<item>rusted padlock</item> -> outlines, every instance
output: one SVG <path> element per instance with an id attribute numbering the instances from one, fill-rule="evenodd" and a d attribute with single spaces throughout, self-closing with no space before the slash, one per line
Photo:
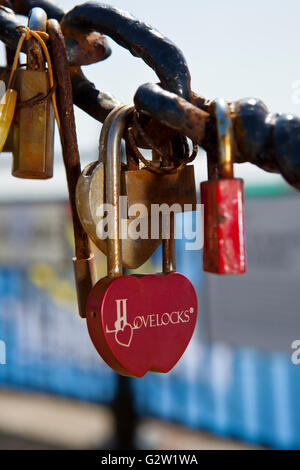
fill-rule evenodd
<path id="1" fill-rule="evenodd" d="M 124 191 L 128 199 L 128 209 L 136 204 L 143 204 L 150 211 L 152 206 L 165 204 L 170 207 L 177 205 L 178 212 L 191 211 L 196 210 L 196 202 L 197 202 L 195 185 L 194 166 L 183 163 L 178 167 L 174 166 L 171 156 L 172 153 L 174 157 L 175 143 L 170 141 L 165 146 L 164 152 L 159 149 L 152 150 L 152 161 L 146 160 L 137 148 L 133 132 L 131 128 L 128 131 L 127 147 L 127 171 L 122 172 L 122 180 Z M 154 143 L 149 138 L 139 123 L 135 115 L 134 123 L 140 132 L 148 141 L 150 147 L 154 148 Z M 182 150 L 179 150 L 180 156 L 183 160 Z M 134 158 L 138 160 L 138 165 L 134 162 Z M 184 147 L 183 142 L 180 142 L 180 147 Z M 176 148 L 178 153 L 178 144 Z M 128 157 L 131 153 L 131 158 Z M 131 136 L 129 139 L 129 132 Z"/>
<path id="2" fill-rule="evenodd" d="M 130 236 L 122 238 L 122 249 L 123 267 L 131 269 L 136 269 L 146 262 L 161 244 L 162 238 L 161 224 L 157 223 L 153 231 L 151 225 L 153 221 L 151 217 L 153 205 L 160 206 L 167 205 L 171 208 L 176 203 L 177 213 L 186 210 L 195 210 L 196 200 L 194 169 L 192 165 L 188 165 L 171 173 L 155 174 L 147 168 L 126 170 L 122 168 L 121 175 L 121 194 L 127 198 L 125 207 L 127 219 L 121 222 L 127 224 L 127 232 Z M 102 131 L 100 141 L 99 160 L 87 166 L 83 171 L 78 181 L 76 191 L 76 198 L 77 210 L 82 224 L 92 240 L 103 253 L 107 255 L 107 241 L 99 237 L 98 226 L 99 222 L 103 219 L 103 215 L 98 209 L 106 200 L 104 188 L 105 175 L 106 171 L 104 158 L 106 146 L 106 134 Z M 129 232 L 130 225 L 135 218 L 142 224 L 143 216 L 140 212 L 137 218 L 132 209 L 137 206 L 145 209 L 145 217 L 148 229 L 146 238 L 142 237 L 135 239 L 131 238 Z M 130 114 L 135 110 L 132 106 Z M 106 119 L 112 119 L 112 114 Z M 153 232 L 157 234 L 151 238 Z"/>
<path id="3" fill-rule="evenodd" d="M 196 325 L 197 311 L 197 297 L 194 289 L 189 280 L 180 274 L 176 273 L 175 260 L 174 219 L 171 226 L 169 239 L 164 240 L 163 249 L 163 274 L 149 275 L 123 276 L 122 249 L 120 238 L 119 210 L 121 190 L 121 171 L 120 150 L 121 138 L 124 132 L 128 118 L 132 110 L 131 106 L 124 106 L 113 111 L 103 125 L 102 133 L 107 135 L 105 157 L 106 176 L 105 181 L 107 202 L 112 208 L 111 220 L 113 225 L 112 235 L 108 240 L 107 270 L 109 275 L 102 279 L 93 287 L 87 302 L 87 324 L 92 341 L 98 352 L 110 367 L 122 375 L 141 377 L 149 371 L 165 373 L 171 370 L 181 357 L 189 343 Z"/>
<path id="4" fill-rule="evenodd" d="M 36 39 L 32 38 L 28 42 L 27 66 L 26 70 L 19 68 L 16 72 L 16 87 L 19 94 L 20 102 L 15 111 L 13 133 L 13 162 L 12 173 L 15 177 L 31 179 L 47 179 L 53 176 L 54 119 L 54 114 L 51 99 L 51 93 L 48 73 L 45 69 L 45 61 L 39 45 Z M 40 8 L 33 8 L 30 15 L 28 25 L 31 30 L 42 31 L 46 31 L 47 14 Z"/>
<path id="5" fill-rule="evenodd" d="M 244 231 L 244 191 L 243 180 L 234 178 L 233 173 L 234 150 L 233 131 L 229 107 L 224 100 L 218 98 L 213 105 L 215 111 L 218 147 L 218 178 L 201 183 L 201 202 L 204 206 L 204 233 L 203 266 L 204 271 L 211 273 L 223 275 L 228 274 L 242 274 L 246 272 L 245 236 Z"/>

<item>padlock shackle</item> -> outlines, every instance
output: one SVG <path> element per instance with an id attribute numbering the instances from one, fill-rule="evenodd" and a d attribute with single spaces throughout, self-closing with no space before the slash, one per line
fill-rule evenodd
<path id="1" fill-rule="evenodd" d="M 163 239 L 162 246 L 162 252 L 163 256 L 162 263 L 163 273 L 168 274 L 176 271 L 176 254 L 175 231 L 175 215 L 173 212 L 170 217 L 170 228 L 169 239 Z"/>
<path id="2" fill-rule="evenodd" d="M 132 116 L 135 107 L 131 105 L 121 105 L 111 112 L 103 124 L 100 136 L 99 147 L 99 161 L 104 162 L 105 174 L 105 203 L 111 206 L 112 211 L 110 214 L 110 226 L 113 236 L 108 237 L 107 242 L 107 277 L 112 279 L 123 275 L 122 248 L 122 244 L 120 238 L 120 222 L 119 218 L 121 187 L 121 140 L 124 134 L 127 124 Z M 163 240 L 163 272 L 166 274 L 176 271 L 175 242 L 175 217 L 172 213 L 170 223 L 170 230 L 169 239 Z"/>
<path id="3" fill-rule="evenodd" d="M 129 105 L 123 104 L 119 104 L 121 105 L 116 106 L 109 114 L 103 124 L 99 140 L 99 150 L 98 161 L 104 163 L 104 165 L 106 161 L 106 157 L 107 137 L 109 128 L 112 122 L 115 117 L 115 113 L 119 111 L 123 108 Z"/>
<path id="4" fill-rule="evenodd" d="M 45 69 L 45 58 L 41 47 L 38 41 L 34 38 L 29 38 L 27 46 L 27 70 L 44 71 Z M 47 15 L 43 8 L 35 7 L 30 10 L 28 18 L 28 25 L 29 29 L 35 31 L 46 32 L 47 24 Z"/>
<path id="5" fill-rule="evenodd" d="M 103 152 L 105 165 L 105 174 L 106 204 L 110 205 L 111 209 L 109 222 L 111 231 L 113 236 L 108 237 L 107 242 L 107 273 L 109 278 L 115 278 L 123 275 L 122 250 L 120 235 L 119 213 L 120 207 L 121 183 L 121 141 L 128 121 L 132 115 L 134 108 L 132 105 L 121 105 L 112 111 L 104 123 L 101 131 L 100 142 L 100 156 Z"/>
<path id="6" fill-rule="evenodd" d="M 46 32 L 47 20 L 47 15 L 45 11 L 41 8 L 39 7 L 35 7 L 30 10 L 28 17 L 28 26 L 31 30 L 40 31 Z"/>
<path id="7" fill-rule="evenodd" d="M 218 159 L 219 177 L 222 179 L 232 179 L 234 175 L 233 165 L 234 159 L 234 148 L 233 127 L 231 115 L 229 106 L 224 99 L 216 99 L 213 105 L 214 106 L 214 110 L 216 122 L 217 134 Z"/>

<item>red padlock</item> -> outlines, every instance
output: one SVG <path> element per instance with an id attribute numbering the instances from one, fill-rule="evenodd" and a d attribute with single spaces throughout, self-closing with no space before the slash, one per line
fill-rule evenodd
<path id="1" fill-rule="evenodd" d="M 203 260 L 203 271 L 220 275 L 233 274 L 242 274 L 246 272 L 246 262 L 244 220 L 244 184 L 242 179 L 234 178 L 233 165 L 233 130 L 229 107 L 224 100 L 218 99 L 213 104 L 215 112 L 218 144 L 218 173 L 217 178 L 201 183 L 201 202 L 204 207 L 204 237 Z"/>
<path id="2" fill-rule="evenodd" d="M 109 115 L 102 128 L 101 142 L 104 142 L 106 201 L 113 209 L 114 230 L 108 241 L 108 249 L 107 260 L 108 276 L 98 282 L 91 291 L 87 304 L 87 323 L 90 336 L 97 351 L 108 365 L 121 375 L 136 377 L 143 377 L 148 371 L 166 373 L 170 371 L 178 361 L 187 347 L 195 329 L 197 314 L 197 298 L 194 288 L 188 279 L 176 272 L 175 261 L 174 219 L 169 240 L 163 240 L 163 273 L 152 275 L 139 275 L 123 276 L 119 215 L 121 176 L 120 143 L 128 120 L 133 110 L 132 106 L 120 106 Z"/>

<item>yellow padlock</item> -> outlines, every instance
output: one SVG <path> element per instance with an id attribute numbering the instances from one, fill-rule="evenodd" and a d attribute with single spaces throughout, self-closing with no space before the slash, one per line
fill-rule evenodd
<path id="1" fill-rule="evenodd" d="M 0 77 L 1 81 L 7 86 L 9 79 L 9 74 L 8 72 L 11 68 L 13 64 L 14 59 L 13 50 L 7 46 L 6 47 L 6 61 L 7 65 Z M 1 151 L 4 152 L 11 153 L 12 151 L 12 126 L 10 126 L 10 127 L 7 138 L 5 134 L 4 133 L 3 139 L 6 139 L 4 146 L 1 146 Z M 3 106 L 7 106 L 4 103 Z M 1 97 L 4 98 L 4 95 Z M 3 107 L 0 104 L 1 108 Z M 6 99 L 3 101 L 7 101 Z"/>
<path id="2" fill-rule="evenodd" d="M 17 97 L 17 92 L 13 89 L 8 89 L 5 93 L 0 102 L 0 152 L 2 151 L 6 141 L 14 115 Z"/>

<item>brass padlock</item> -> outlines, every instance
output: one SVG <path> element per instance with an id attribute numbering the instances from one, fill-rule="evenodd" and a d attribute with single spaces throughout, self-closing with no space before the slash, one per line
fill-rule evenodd
<path id="1" fill-rule="evenodd" d="M 122 184 L 121 195 L 127 197 L 126 214 L 128 218 L 125 224 L 129 227 L 135 216 L 130 216 L 131 209 L 137 204 L 145 209 L 145 217 L 149 230 L 146 238 L 133 239 L 129 237 L 122 239 L 123 264 L 126 269 L 137 269 L 147 261 L 160 245 L 162 240 L 162 229 L 161 224 L 157 230 L 155 239 L 151 239 L 151 210 L 153 205 L 166 205 L 170 207 L 175 203 L 180 210 L 177 211 L 194 210 L 196 205 L 196 197 L 194 173 L 193 165 L 189 165 L 171 174 L 156 175 L 147 169 L 122 171 Z M 78 181 L 76 191 L 77 210 L 82 224 L 92 240 L 103 253 L 107 255 L 107 240 L 103 240 L 97 232 L 97 227 L 103 216 L 99 212 L 99 208 L 105 201 L 105 166 L 103 157 L 106 146 L 106 133 L 102 132 L 100 142 L 99 160 L 87 166 Z M 111 114 L 108 119 L 114 119 Z M 131 114 L 135 108 L 131 107 Z"/>
<path id="2" fill-rule="evenodd" d="M 125 186 L 125 192 L 128 198 L 128 206 L 129 208 L 136 204 L 144 204 L 150 211 L 152 205 L 159 205 L 166 204 L 170 207 L 176 204 L 180 207 L 182 212 L 195 210 L 196 206 L 196 198 L 194 168 L 193 165 L 188 165 L 174 172 L 158 175 L 150 171 L 145 167 L 139 170 L 129 170 L 124 172 L 123 179 Z"/>
<path id="3" fill-rule="evenodd" d="M 99 236 L 98 228 L 104 216 L 99 212 L 99 208 L 102 207 L 106 200 L 105 195 L 105 165 L 103 159 L 103 154 L 106 144 L 107 133 L 102 131 L 101 135 L 99 153 L 99 160 L 87 166 L 83 171 L 78 181 L 76 189 L 76 201 L 78 214 L 84 228 L 97 247 L 105 254 L 107 254 L 107 240 Z M 123 238 L 122 241 L 123 264 L 126 269 L 135 269 L 143 265 L 157 249 L 161 243 L 160 239 L 155 240 L 145 239 L 134 240 L 130 238 Z M 114 118 L 114 114 L 112 113 L 107 117 L 108 123 Z M 132 220 L 128 220 L 128 225 Z"/>
<path id="4" fill-rule="evenodd" d="M 12 174 L 16 177 L 30 179 L 50 179 L 53 175 L 54 122 L 54 114 L 51 99 L 51 94 L 48 71 L 45 70 L 45 61 L 41 50 L 36 39 L 31 38 L 28 45 L 27 62 L 27 66 L 26 70 L 19 68 L 16 72 L 16 88 L 18 92 L 20 101 L 17 106 L 14 117 L 13 130 L 13 161 Z M 46 31 L 47 16 L 43 9 L 37 8 L 33 8 L 29 20 L 28 25 L 31 30 Z"/>
<path id="5" fill-rule="evenodd" d="M 128 199 L 128 209 L 136 204 L 144 204 L 150 212 L 152 206 L 165 204 L 169 206 L 170 208 L 176 204 L 180 212 L 196 210 L 196 194 L 194 168 L 191 164 L 187 165 L 189 159 L 184 154 L 187 143 L 178 134 L 178 138 L 162 144 L 162 148 L 157 148 L 157 146 L 149 137 L 139 122 L 135 112 L 133 123 L 141 137 L 145 138 L 145 142 L 152 150 L 152 161 L 146 160 L 137 147 L 135 133 L 132 126 L 128 129 L 126 141 L 127 170 L 122 173 L 123 192 L 125 193 Z M 176 167 L 174 162 L 175 158 L 180 159 L 181 164 Z M 194 148 L 195 153 L 192 159 L 194 159 L 197 153 Z"/>
<path id="6" fill-rule="evenodd" d="M 16 103 L 17 97 L 17 93 L 13 88 L 9 88 L 1 99 L 0 102 L 0 151 L 1 153 L 8 137 L 15 110 Z"/>
<path id="7" fill-rule="evenodd" d="M 13 52 L 7 45 L 6 47 L 6 58 L 7 66 L 6 73 L 4 79 L 5 85 L 7 86 L 9 78 L 9 74 L 8 72 L 12 66 L 14 57 Z M 11 125 L 9 129 L 8 135 L 4 144 L 2 151 L 3 152 L 11 153 L 12 152 L 13 144 L 13 128 Z"/>

